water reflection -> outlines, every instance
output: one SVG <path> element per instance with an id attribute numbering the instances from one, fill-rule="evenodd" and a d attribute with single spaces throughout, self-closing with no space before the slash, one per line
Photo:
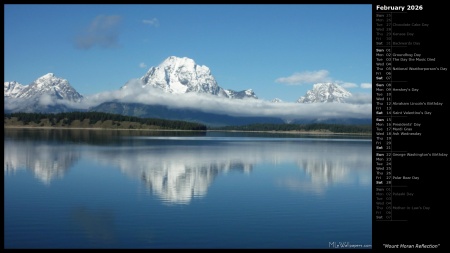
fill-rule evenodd
<path id="1" fill-rule="evenodd" d="M 63 131 L 30 131 L 23 134 L 6 130 L 4 143 L 5 199 L 5 246 L 9 248 L 188 248 L 255 248 L 327 248 L 330 241 L 346 241 L 371 244 L 371 140 L 334 140 L 319 138 L 265 138 L 261 136 L 205 135 L 180 137 L 173 133 L 155 138 L 149 133 L 139 137 L 106 131 L 79 132 Z"/>
<path id="2" fill-rule="evenodd" d="M 329 186 L 340 184 L 348 184 L 357 182 L 358 184 L 370 187 L 372 179 L 370 171 L 370 165 L 371 157 L 358 157 L 351 154 L 346 156 L 336 154 L 332 155 L 328 154 L 325 158 L 316 158 L 310 157 L 297 162 L 298 167 L 308 176 L 306 179 L 292 178 L 285 178 L 278 180 L 278 184 L 291 190 L 311 193 L 316 194 L 324 194 Z"/>
<path id="3" fill-rule="evenodd" d="M 229 147 L 228 145 L 208 147 L 183 145 L 169 145 L 156 147 L 152 146 L 143 148 L 131 149 L 116 149 L 98 150 L 87 155 L 93 159 L 106 165 L 113 165 L 118 166 L 123 173 L 129 177 L 142 180 L 152 194 L 156 195 L 166 203 L 179 204 L 188 204 L 193 198 L 197 198 L 205 196 L 209 187 L 215 178 L 221 173 L 227 173 L 230 171 L 235 171 L 249 174 L 253 168 L 253 161 L 248 161 L 236 155 L 246 149 L 232 150 L 240 146 Z"/>
<path id="4" fill-rule="evenodd" d="M 71 219 L 74 221 L 74 225 L 80 229 L 87 238 L 92 241 L 97 243 L 99 242 L 111 244 L 115 242 L 116 238 L 114 222 L 114 216 L 112 212 L 107 210 L 92 210 L 84 206 L 80 206 L 73 209 L 71 213 Z"/>
<path id="5" fill-rule="evenodd" d="M 126 137 L 145 136 L 166 136 L 171 137 L 194 136 L 205 136 L 205 132 L 173 131 L 159 131 L 137 130 L 113 130 L 91 129 L 53 129 L 31 128 L 6 128 L 4 132 L 5 140 L 28 141 L 42 141 L 48 143 L 81 143 L 93 145 L 113 145 L 115 146 L 129 143 L 123 141 Z M 130 138 L 127 140 L 139 140 L 136 138 Z"/>
<path id="6" fill-rule="evenodd" d="M 214 179 L 225 168 L 212 165 L 196 166 L 191 166 L 180 163 L 172 163 L 170 164 L 165 164 L 159 167 L 149 167 L 143 170 L 142 171 L 142 179 L 150 191 L 167 203 L 186 204 L 190 202 L 193 197 L 202 197 L 206 195 L 208 188 Z"/>
<path id="7" fill-rule="evenodd" d="M 280 168 L 279 164 L 292 164 L 304 173 L 307 177 L 279 177 L 274 179 L 277 184 L 292 190 L 316 193 L 324 192 L 330 185 L 339 184 L 354 183 L 371 186 L 371 143 L 366 141 L 343 142 L 304 140 L 252 141 L 251 137 L 242 141 L 218 141 L 214 138 L 205 139 L 201 137 L 167 141 L 162 138 L 151 139 L 131 138 L 124 139 L 110 133 L 108 142 L 99 140 L 87 142 L 82 140 L 96 134 L 85 133 L 71 139 L 57 139 L 58 133 L 50 134 L 52 142 L 45 142 L 42 138 L 24 139 L 9 135 L 5 133 L 5 156 L 4 167 L 5 173 L 11 173 L 21 168 L 25 168 L 33 172 L 37 179 L 48 185 L 56 178 L 62 178 L 79 159 L 88 159 L 112 168 L 119 168 L 122 173 L 134 179 L 141 180 L 150 192 L 167 203 L 176 204 L 189 204 L 193 198 L 204 197 L 215 178 L 219 175 L 235 171 L 250 174 L 258 164 L 268 164 L 275 170 Z M 108 145 L 113 142 L 121 145 Z M 101 135 L 107 134 L 96 132 Z"/>
<path id="8" fill-rule="evenodd" d="M 22 169 L 26 169 L 32 171 L 36 178 L 46 185 L 50 185 L 51 181 L 57 178 L 62 178 L 65 174 L 81 157 L 81 152 L 72 146 L 62 145 L 50 145 L 46 142 L 32 141 L 17 141 L 5 140 L 4 147 L 4 171 L 8 174 L 13 174 Z"/>

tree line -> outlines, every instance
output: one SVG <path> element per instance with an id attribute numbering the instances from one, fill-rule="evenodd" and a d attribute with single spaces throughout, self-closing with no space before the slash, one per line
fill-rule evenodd
<path id="1" fill-rule="evenodd" d="M 237 126 L 209 127 L 203 124 L 192 122 L 176 120 L 171 120 L 152 118 L 143 118 L 118 114 L 99 112 L 84 112 L 76 111 L 74 112 L 52 113 L 26 113 L 22 112 L 5 114 L 5 120 L 15 118 L 24 125 L 37 124 L 41 124 L 42 120 L 48 120 L 50 126 L 56 126 L 57 124 L 61 126 L 70 126 L 76 120 L 83 121 L 88 119 L 91 125 L 97 122 L 104 122 L 108 120 L 112 120 L 112 125 L 116 128 L 120 128 L 120 122 L 130 122 L 150 126 L 154 126 L 160 129 L 172 130 L 199 130 L 204 131 L 208 129 L 213 130 L 256 131 L 303 131 L 307 132 L 312 131 L 321 132 L 344 133 L 372 134 L 372 124 L 361 125 L 351 124 L 329 124 L 321 123 L 299 124 L 285 124 L 261 123 Z M 130 124 L 127 128 L 134 128 L 134 125 Z"/>
<path id="2" fill-rule="evenodd" d="M 5 119 L 17 118 L 17 120 L 28 126 L 31 123 L 39 124 L 41 121 L 46 119 L 50 122 L 51 126 L 55 126 L 59 122 L 67 126 L 76 120 L 82 121 L 88 119 L 92 124 L 99 121 L 102 122 L 110 120 L 116 123 L 121 122 L 132 122 L 159 127 L 161 129 L 188 130 L 206 130 L 207 126 L 199 123 L 174 120 L 170 120 L 151 118 L 142 118 L 117 114 L 113 114 L 100 112 L 77 112 L 51 113 L 23 113 L 23 112 L 4 114 Z"/>

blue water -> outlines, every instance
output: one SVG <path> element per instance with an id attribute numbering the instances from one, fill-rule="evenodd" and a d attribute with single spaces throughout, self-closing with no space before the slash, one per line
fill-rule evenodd
<path id="1" fill-rule="evenodd" d="M 224 133 L 212 132 L 207 133 L 83 130 L 6 129 L 4 145 L 4 248 L 259 248 L 329 248 L 332 243 L 346 242 L 352 245 L 372 245 L 371 187 L 372 144 L 370 139 L 345 137 Z"/>

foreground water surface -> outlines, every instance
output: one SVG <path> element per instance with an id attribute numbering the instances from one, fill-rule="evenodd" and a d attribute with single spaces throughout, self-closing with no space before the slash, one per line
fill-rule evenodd
<path id="1" fill-rule="evenodd" d="M 370 138 L 261 134 L 213 132 L 208 133 L 83 130 L 4 129 L 4 248 L 296 248 L 300 249 L 325 248 L 347 245 L 370 247 L 372 240 L 372 208 L 371 191 L 372 143 Z"/>

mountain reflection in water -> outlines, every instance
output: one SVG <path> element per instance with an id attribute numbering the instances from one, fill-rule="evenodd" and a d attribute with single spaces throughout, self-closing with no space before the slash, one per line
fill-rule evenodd
<path id="1" fill-rule="evenodd" d="M 84 130 L 84 132 L 72 131 L 70 135 L 64 135 L 56 131 L 52 133 L 48 132 L 31 134 L 34 138 L 18 138 L 18 133 L 5 134 L 4 169 L 7 174 L 22 169 L 30 170 L 43 184 L 50 185 L 53 180 L 60 179 L 82 158 L 89 159 L 106 166 L 119 169 L 124 174 L 132 178 L 142 180 L 150 192 L 160 198 L 164 203 L 177 204 L 188 204 L 194 198 L 204 197 L 215 178 L 219 175 L 234 171 L 250 174 L 256 164 L 265 163 L 272 164 L 275 170 L 280 163 L 293 163 L 309 176 L 307 180 L 295 178 L 277 178 L 277 184 L 292 190 L 297 190 L 319 194 L 325 191 L 329 185 L 356 181 L 360 184 L 371 185 L 371 146 L 365 141 L 338 142 L 313 139 L 303 139 L 287 138 L 276 141 L 269 139 L 236 138 L 226 139 L 215 137 L 205 137 L 203 132 L 197 136 L 181 137 L 174 136 L 174 132 L 169 136 L 132 137 L 138 132 L 123 132 L 106 135 L 108 131 L 91 132 Z"/>

